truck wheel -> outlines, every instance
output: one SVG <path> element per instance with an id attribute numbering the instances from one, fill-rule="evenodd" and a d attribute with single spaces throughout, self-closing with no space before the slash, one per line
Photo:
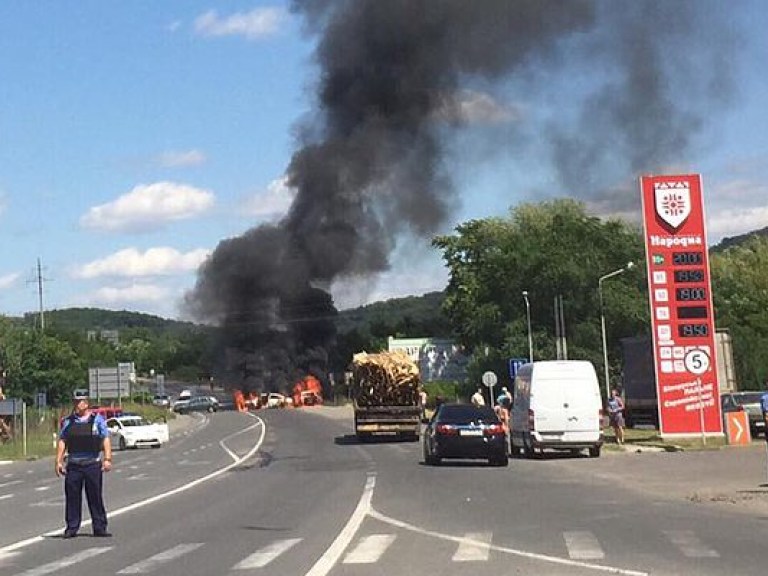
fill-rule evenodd
<path id="1" fill-rule="evenodd" d="M 598 458 L 600 455 L 601 450 L 601 446 L 594 446 L 589 448 L 589 456 L 592 458 Z"/>

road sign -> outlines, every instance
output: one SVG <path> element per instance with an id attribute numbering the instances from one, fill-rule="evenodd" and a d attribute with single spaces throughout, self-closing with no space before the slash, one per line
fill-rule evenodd
<path id="1" fill-rule="evenodd" d="M 727 441 L 729 445 L 748 445 L 751 441 L 751 435 L 749 425 L 749 417 L 747 412 L 742 411 L 736 412 L 726 412 L 726 419 Z"/>
<path id="2" fill-rule="evenodd" d="M 684 358 L 684 364 L 686 369 L 693 374 L 698 375 L 702 375 L 708 371 L 711 363 L 709 355 L 703 349 L 694 349 L 687 352 Z"/>
<path id="3" fill-rule="evenodd" d="M 509 361 L 509 373 L 512 380 L 515 380 L 517 372 L 521 366 L 529 362 L 529 360 L 525 358 L 510 358 Z"/>
<path id="4" fill-rule="evenodd" d="M 482 376 L 482 383 L 486 386 L 490 388 L 496 385 L 498 381 L 498 379 L 495 373 L 491 371 L 486 371 Z"/>

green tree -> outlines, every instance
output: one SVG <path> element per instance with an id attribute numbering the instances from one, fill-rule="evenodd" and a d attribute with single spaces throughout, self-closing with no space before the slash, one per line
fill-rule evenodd
<path id="1" fill-rule="evenodd" d="M 737 245 L 731 245 L 724 250 L 713 252 L 710 259 L 715 315 L 718 327 L 730 329 L 732 335 L 737 377 L 740 387 L 747 389 L 759 389 L 768 377 L 768 237 L 754 236 Z"/>
<path id="2" fill-rule="evenodd" d="M 630 261 L 640 264 L 643 260 L 643 241 L 639 229 L 619 220 L 604 220 L 588 215 L 583 204 L 567 199 L 535 204 L 523 204 L 513 209 L 508 218 L 474 220 L 458 226 L 454 235 L 436 237 L 432 244 L 442 250 L 450 275 L 444 309 L 461 342 L 476 352 L 471 378 L 477 379 L 483 370 L 492 367 L 504 374 L 506 357 L 528 357 L 527 322 L 523 291 L 529 294 L 535 359 L 555 358 L 554 319 L 553 309 L 555 296 L 563 295 L 569 357 L 591 360 L 598 367 L 602 366 L 598 280 L 604 274 L 623 267 Z M 648 311 L 642 265 L 603 284 L 603 290 L 612 373 L 619 372 L 619 338 L 647 332 Z"/>
<path id="3" fill-rule="evenodd" d="M 27 329 L 4 329 L 1 337 L 2 345 L 2 362 L 6 369 L 7 391 L 9 395 L 21 398 L 32 404 L 38 392 L 45 392 L 49 403 L 55 405 L 66 404 L 74 389 L 85 385 L 87 374 L 86 369 L 70 345 L 65 341 Z"/>

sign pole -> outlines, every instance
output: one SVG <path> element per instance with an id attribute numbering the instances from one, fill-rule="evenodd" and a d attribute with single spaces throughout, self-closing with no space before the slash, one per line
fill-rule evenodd
<path id="1" fill-rule="evenodd" d="M 698 392 L 699 414 L 702 445 L 706 445 L 706 438 L 704 420 L 704 410 L 702 398 L 702 382 L 699 376 L 696 380 Z"/>

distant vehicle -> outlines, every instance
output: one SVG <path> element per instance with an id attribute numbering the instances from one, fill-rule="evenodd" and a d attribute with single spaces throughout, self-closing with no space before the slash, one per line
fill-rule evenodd
<path id="1" fill-rule="evenodd" d="M 267 408 L 281 408 L 285 406 L 285 396 L 282 394 L 274 392 L 269 394 L 267 400 L 267 405 L 266 403 Z"/>
<path id="2" fill-rule="evenodd" d="M 761 406 L 761 398 L 765 392 L 755 392 L 746 391 L 742 392 L 733 392 L 721 394 L 722 413 L 738 411 L 745 411 L 748 415 L 752 437 L 756 437 L 761 434 L 765 435 L 765 421 L 763 420 Z"/>
<path id="3" fill-rule="evenodd" d="M 192 394 L 190 390 L 189 389 L 185 389 L 180 392 L 179 396 L 179 400 L 188 400 L 192 398 Z"/>
<path id="4" fill-rule="evenodd" d="M 170 407 L 171 403 L 170 396 L 166 394 L 157 394 L 153 397 L 152 404 L 159 407 Z"/>
<path id="5" fill-rule="evenodd" d="M 189 398 L 185 399 L 181 399 L 177 400 L 172 404 L 172 408 L 174 412 L 179 412 L 179 408 L 180 409 L 185 406 L 190 402 Z"/>
<path id="6" fill-rule="evenodd" d="M 160 447 L 169 440 L 169 426 L 164 423 L 151 423 L 139 415 L 124 415 L 108 419 L 106 423 L 109 430 L 112 443 L 121 450 L 143 446 Z"/>
<path id="7" fill-rule="evenodd" d="M 658 428 L 658 403 L 652 341 L 649 336 L 621 338 L 622 356 L 622 379 L 625 408 L 625 419 L 628 427 L 633 427 L 638 424 L 650 424 Z M 720 393 L 734 392 L 739 388 L 736 379 L 731 336 L 727 329 L 717 329 L 715 335 L 715 356 L 718 378 L 718 385 Z"/>
<path id="8" fill-rule="evenodd" d="M 602 443 L 601 426 L 602 402 L 598 380 L 594 367 L 589 361 L 573 360 L 543 361 L 526 364 L 518 369 L 514 385 L 511 434 L 512 454 L 522 451 L 527 457 L 533 457 L 535 450 L 549 449 L 578 451 L 587 448 L 591 457 L 600 457 Z"/>
<path id="9" fill-rule="evenodd" d="M 487 459 L 491 465 L 508 466 L 506 433 L 503 425 L 491 407 L 466 404 L 442 404 L 428 424 L 424 432 L 423 448 L 424 462 L 429 465 L 437 465 L 445 458 L 468 459 Z"/>
<path id="10" fill-rule="evenodd" d="M 193 412 L 207 412 L 212 413 L 217 411 L 219 407 L 218 401 L 214 401 L 211 397 L 203 396 L 199 397 L 194 397 L 187 401 L 180 401 L 175 404 L 173 410 L 180 414 L 185 414 Z"/>

